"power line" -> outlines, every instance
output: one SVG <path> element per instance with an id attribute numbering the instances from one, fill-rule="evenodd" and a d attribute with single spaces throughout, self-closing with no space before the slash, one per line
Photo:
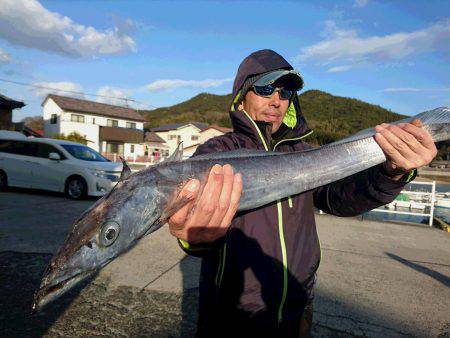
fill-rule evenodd
<path id="1" fill-rule="evenodd" d="M 128 108 L 128 101 L 134 102 L 140 104 L 156 109 L 158 107 L 151 105 L 150 104 L 141 102 L 131 98 L 125 98 L 115 97 L 104 95 L 95 94 L 75 91 L 70 90 L 58 89 L 45 86 L 28 83 L 0 78 L 1 83 L 2 82 L 13 83 L 13 84 L 36 88 L 40 89 L 44 89 L 54 91 L 59 91 L 73 94 L 91 96 L 105 98 L 123 100 L 127 106 Z M 135 109 L 138 110 L 140 109 Z"/>

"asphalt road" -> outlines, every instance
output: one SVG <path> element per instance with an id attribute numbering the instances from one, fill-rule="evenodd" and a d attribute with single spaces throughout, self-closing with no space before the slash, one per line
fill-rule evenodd
<path id="1" fill-rule="evenodd" d="M 29 314 L 33 294 L 40 282 L 41 275 L 52 254 L 64 239 L 72 221 L 85 209 L 94 203 L 95 199 L 77 202 L 68 200 L 58 194 L 27 191 L 0 192 L 0 337 L 25 336 L 142 336 L 162 337 L 193 336 L 195 329 L 198 290 L 199 260 L 184 255 L 165 228 L 145 238 L 132 250 L 109 265 L 94 279 L 71 292 L 42 313 L 35 315 Z M 323 257 L 319 270 L 314 309 L 314 336 L 431 336 L 450 337 L 450 234 L 430 228 L 338 218 L 329 216 L 317 216 L 318 229 L 321 240 Z"/>

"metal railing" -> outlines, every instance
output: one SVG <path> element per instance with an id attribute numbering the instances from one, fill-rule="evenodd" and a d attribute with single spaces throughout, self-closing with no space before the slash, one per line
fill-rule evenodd
<path id="1" fill-rule="evenodd" d="M 431 182 L 411 182 L 406 185 L 404 190 L 402 190 L 396 200 L 384 206 L 371 210 L 377 212 L 418 216 L 429 217 L 429 226 L 433 225 L 436 185 L 435 181 Z M 406 196 L 406 199 L 398 198 L 402 196 Z M 428 207 L 430 212 L 426 213 Z M 418 212 L 412 211 L 414 210 L 421 210 Z"/>

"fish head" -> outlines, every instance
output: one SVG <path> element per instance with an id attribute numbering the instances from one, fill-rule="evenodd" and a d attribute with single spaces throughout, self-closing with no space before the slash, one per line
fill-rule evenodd
<path id="1" fill-rule="evenodd" d="M 78 218 L 73 225 L 71 231 L 63 244 L 51 260 L 45 272 L 39 289 L 35 295 L 33 306 L 33 311 L 37 311 L 69 290 L 78 283 L 90 277 L 116 257 L 130 249 L 136 241 L 148 231 L 148 227 L 154 223 L 159 217 L 159 210 L 158 205 L 161 194 L 155 189 L 148 189 L 144 192 L 145 185 L 138 181 L 131 185 L 121 181 L 109 194 L 98 201 Z"/>

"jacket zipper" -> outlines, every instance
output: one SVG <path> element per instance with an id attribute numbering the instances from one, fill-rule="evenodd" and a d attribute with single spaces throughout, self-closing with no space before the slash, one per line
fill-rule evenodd
<path id="1" fill-rule="evenodd" d="M 285 302 L 287 297 L 288 285 L 288 270 L 287 257 L 286 246 L 284 236 L 284 230 L 281 200 L 277 200 L 278 222 L 279 234 L 282 253 L 283 263 L 283 289 L 282 298 L 279 306 L 278 313 L 278 323 L 282 322 L 283 316 L 283 310 Z M 273 151 L 275 151 L 277 146 L 283 142 L 287 141 L 291 141 L 300 140 L 305 137 L 310 135 L 313 131 L 311 130 L 310 132 L 298 138 L 288 139 L 282 140 L 276 143 L 274 147 L 273 146 Z M 289 207 L 292 208 L 292 200 L 290 196 L 288 198 Z"/>

